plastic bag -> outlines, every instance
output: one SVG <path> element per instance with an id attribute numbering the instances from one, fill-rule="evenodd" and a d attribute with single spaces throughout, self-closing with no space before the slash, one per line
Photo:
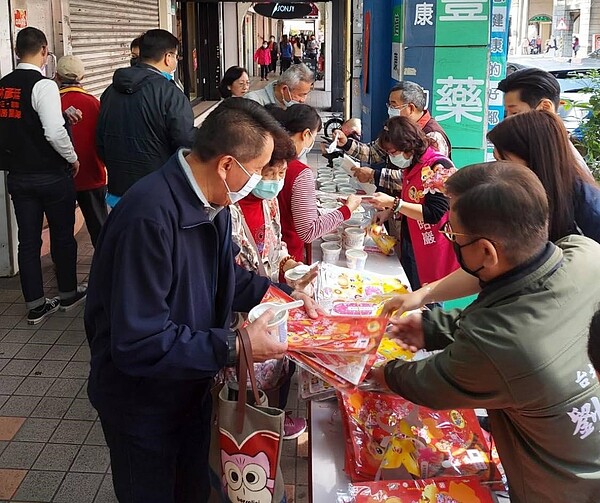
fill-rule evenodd
<path id="1" fill-rule="evenodd" d="M 367 229 L 367 234 L 373 241 L 383 254 L 388 255 L 393 254 L 395 245 L 397 244 L 397 239 L 387 233 L 384 226 L 374 223 L 372 223 Z"/>
<path id="2" fill-rule="evenodd" d="M 387 479 L 475 476 L 483 480 L 489 480 L 491 469 L 490 453 L 473 410 L 459 410 L 437 411 L 416 405 L 396 395 L 357 390 L 341 396 L 341 410 L 347 417 L 348 425 L 357 474 L 364 480 L 373 480 L 379 475 Z"/>

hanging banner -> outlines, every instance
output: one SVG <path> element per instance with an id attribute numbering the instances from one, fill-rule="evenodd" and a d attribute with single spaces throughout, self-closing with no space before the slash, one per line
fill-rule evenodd
<path id="1" fill-rule="evenodd" d="M 503 93 L 497 89 L 500 81 L 506 77 L 506 69 L 508 50 L 508 15 L 510 7 L 510 0 L 495 0 L 492 7 L 490 50 L 490 60 L 488 76 L 488 131 L 504 119 Z M 488 143 L 486 156 L 487 160 L 493 160 L 493 146 Z"/>

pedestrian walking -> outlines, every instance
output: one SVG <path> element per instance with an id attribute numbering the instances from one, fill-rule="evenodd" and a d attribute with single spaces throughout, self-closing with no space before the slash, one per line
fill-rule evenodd
<path id="1" fill-rule="evenodd" d="M 260 71 L 261 81 L 268 80 L 268 75 L 270 67 L 271 61 L 271 52 L 266 41 L 264 41 L 261 46 L 255 52 L 254 56 L 254 60 L 260 67 Z"/>
<path id="2" fill-rule="evenodd" d="M 305 46 L 300 37 L 298 36 L 295 41 L 293 45 L 293 64 L 301 64 L 304 56 Z"/>
<path id="3" fill-rule="evenodd" d="M 271 53 L 271 59 L 270 72 L 276 72 L 277 64 L 279 57 L 279 45 L 276 41 L 275 36 L 271 35 L 269 43 L 269 49 Z"/>
<path id="4" fill-rule="evenodd" d="M 280 75 L 288 69 L 289 69 L 292 63 L 293 52 L 292 45 L 289 40 L 287 35 L 283 35 L 279 45 L 279 50 L 281 59 L 280 68 Z"/>

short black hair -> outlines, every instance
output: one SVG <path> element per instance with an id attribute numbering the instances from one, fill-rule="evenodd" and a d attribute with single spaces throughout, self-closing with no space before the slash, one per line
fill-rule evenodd
<path id="1" fill-rule="evenodd" d="M 140 41 L 143 35 L 140 35 L 132 40 L 130 44 L 130 51 L 131 51 L 135 48 L 140 48 Z"/>
<path id="2" fill-rule="evenodd" d="M 243 74 L 248 72 L 245 68 L 238 66 L 233 66 L 228 68 L 223 77 L 219 85 L 219 91 L 222 97 L 223 98 L 227 98 L 232 96 L 231 90 L 227 87 L 232 85 L 234 81 L 240 78 Z"/>
<path id="3" fill-rule="evenodd" d="M 588 354 L 591 362 L 597 372 L 600 372 L 600 305 L 592 318 L 589 331 L 588 350 Z"/>
<path id="4" fill-rule="evenodd" d="M 270 135 L 276 145 L 289 137 L 277 121 L 266 111 L 264 107 L 249 99 L 231 97 L 226 99 L 213 111 L 209 114 L 196 133 L 193 150 L 201 161 L 206 162 L 224 155 L 230 155 L 236 158 L 242 164 L 250 161 L 260 156 L 263 151 L 266 140 Z"/>
<path id="5" fill-rule="evenodd" d="M 283 109 L 274 104 L 270 104 L 265 107 L 285 129 L 291 135 L 301 132 L 308 128 L 311 131 L 320 131 L 322 127 L 322 121 L 320 116 L 316 110 L 312 106 L 305 104 L 296 104 L 286 109 Z"/>
<path id="6" fill-rule="evenodd" d="M 514 72 L 498 83 L 498 89 L 505 93 L 513 91 L 519 91 L 520 96 L 520 100 L 528 104 L 532 109 L 536 107 L 542 99 L 549 99 L 554 105 L 557 111 L 560 105 L 560 87 L 556 78 L 551 74 L 543 70 L 536 68 L 526 68 Z"/>
<path id="7" fill-rule="evenodd" d="M 506 258 L 514 265 L 519 265 L 529 258 L 548 242 L 548 231 L 549 209 L 546 192 L 540 180 L 529 168 L 513 162 L 499 161 L 471 165 L 460 169 L 446 180 L 445 187 L 448 194 L 453 200 L 452 211 L 470 236 L 488 239 L 501 246 Z"/>
<path id="8" fill-rule="evenodd" d="M 26 27 L 17 34 L 15 49 L 18 57 L 21 58 L 38 54 L 43 47 L 47 47 L 48 43 L 45 34 L 39 29 L 32 27 Z"/>
<path id="9" fill-rule="evenodd" d="M 140 38 L 140 60 L 145 61 L 156 62 L 162 59 L 166 53 L 176 51 L 179 43 L 178 39 L 174 35 L 167 31 L 162 29 L 152 29 L 143 34 Z"/>

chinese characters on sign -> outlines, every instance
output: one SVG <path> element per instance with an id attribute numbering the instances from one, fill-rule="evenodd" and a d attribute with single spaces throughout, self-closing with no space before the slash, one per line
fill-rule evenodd
<path id="1" fill-rule="evenodd" d="M 426 25 L 433 26 L 434 7 L 433 3 L 428 3 L 424 2 L 420 4 L 416 4 L 415 9 L 415 17 L 414 26 L 424 26 Z"/>
<path id="2" fill-rule="evenodd" d="M 422 232 L 423 244 L 427 246 L 428 245 L 435 244 L 436 242 L 435 236 L 432 230 L 431 224 L 425 223 L 421 220 L 418 220 L 417 223 L 419 228 Z"/>
<path id="3" fill-rule="evenodd" d="M 488 0 L 441 0 L 444 7 L 443 14 L 439 18 L 440 21 L 487 21 L 487 16 L 484 12 L 484 7 Z"/>
<path id="4" fill-rule="evenodd" d="M 463 117 L 474 122 L 482 122 L 482 116 L 484 104 L 482 100 L 482 95 L 484 90 L 485 84 L 484 80 L 475 79 L 471 76 L 464 79 L 457 79 L 452 76 L 442 79 L 437 79 L 436 83 L 443 86 L 437 90 L 438 97 L 436 103 L 437 112 L 445 112 L 437 117 L 438 122 L 454 118 L 455 123 L 461 123 Z"/>
<path id="5" fill-rule="evenodd" d="M 15 88 L 0 88 L 0 118 L 6 118 L 21 119 L 20 101 L 21 97 L 21 89 Z"/>

